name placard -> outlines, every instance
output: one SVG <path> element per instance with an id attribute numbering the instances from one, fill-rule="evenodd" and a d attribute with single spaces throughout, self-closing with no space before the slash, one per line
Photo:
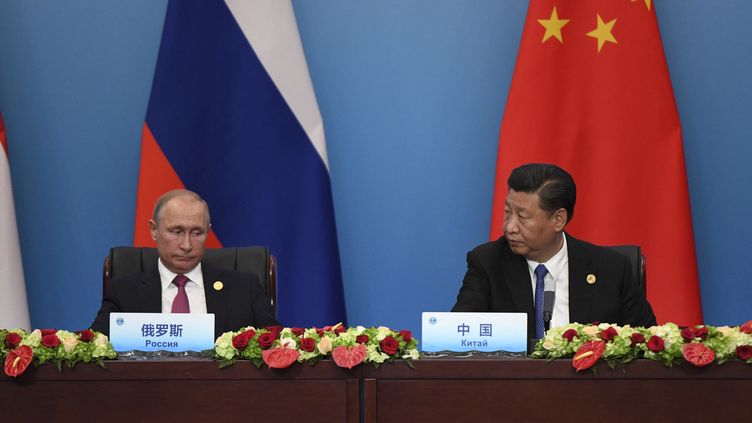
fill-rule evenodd
<path id="1" fill-rule="evenodd" d="M 110 316 L 110 340 L 115 351 L 119 352 L 135 350 L 142 351 L 157 351 L 161 350 L 174 352 L 193 351 L 200 351 L 214 348 L 214 314 L 166 313 L 130 313 L 112 312 Z"/>
<path id="2" fill-rule="evenodd" d="M 422 351 L 429 352 L 451 351 L 456 352 L 476 351 L 487 352 L 504 351 L 525 353 L 527 349 L 527 313 L 477 313 L 455 312 L 422 312 Z"/>

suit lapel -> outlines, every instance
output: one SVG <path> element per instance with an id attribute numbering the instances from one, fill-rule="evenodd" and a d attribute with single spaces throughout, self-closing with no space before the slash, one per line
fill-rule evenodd
<path id="1" fill-rule="evenodd" d="M 585 253 L 580 242 L 567 234 L 567 242 L 569 261 L 569 318 L 570 322 L 587 323 L 591 323 L 593 319 L 591 314 L 593 297 L 591 286 L 587 282 L 587 276 L 594 272 L 592 258 Z"/>
<path id="2" fill-rule="evenodd" d="M 214 289 L 214 285 L 215 281 L 219 281 L 223 282 L 221 277 L 222 269 L 213 268 L 202 263 L 202 271 L 204 282 L 204 286 L 207 310 L 207 312 L 215 314 L 215 333 L 222 333 L 219 329 L 226 327 L 227 313 L 227 299 L 226 292 L 228 291 L 226 282 L 224 282 L 224 288 L 219 290 Z"/>
<path id="3" fill-rule="evenodd" d="M 528 316 L 528 336 L 534 335 L 534 309 L 532 287 L 531 279 L 526 259 L 512 252 L 506 239 L 501 238 L 496 242 L 499 242 L 501 259 L 499 262 L 503 273 L 503 278 L 506 282 L 515 311 L 525 312 Z"/>
<path id="4" fill-rule="evenodd" d="M 162 313 L 162 289 L 160 277 L 157 269 L 155 268 L 141 274 L 141 284 L 138 291 L 139 300 L 144 312 L 158 313 Z"/>
<path id="5" fill-rule="evenodd" d="M 533 314 L 533 297 L 531 280 L 527 262 L 523 257 L 513 254 L 510 249 L 509 254 L 505 254 L 504 260 L 506 261 L 504 268 L 507 273 L 508 286 L 515 309 Z"/>

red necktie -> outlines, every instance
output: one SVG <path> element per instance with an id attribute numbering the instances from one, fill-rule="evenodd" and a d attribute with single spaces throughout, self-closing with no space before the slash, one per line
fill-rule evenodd
<path id="1" fill-rule="evenodd" d="M 172 313 L 190 313 L 190 308 L 189 303 L 185 287 L 186 283 L 190 280 L 184 275 L 178 274 L 174 279 L 172 283 L 178 287 L 178 291 L 173 301 L 172 306 Z"/>

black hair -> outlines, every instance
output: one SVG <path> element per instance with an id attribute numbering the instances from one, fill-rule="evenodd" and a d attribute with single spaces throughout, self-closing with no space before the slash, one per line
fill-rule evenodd
<path id="1" fill-rule="evenodd" d="M 530 163 L 515 168 L 511 173 L 508 179 L 508 188 L 515 191 L 538 195 L 540 199 L 540 208 L 552 214 L 561 207 L 567 211 L 567 222 L 572 221 L 576 199 L 576 185 L 571 175 L 560 167 L 552 164 Z"/>

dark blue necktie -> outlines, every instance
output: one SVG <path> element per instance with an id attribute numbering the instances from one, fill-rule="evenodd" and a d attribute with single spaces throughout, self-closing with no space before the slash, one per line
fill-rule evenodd
<path id="1" fill-rule="evenodd" d="M 543 264 L 539 264 L 535 269 L 536 279 L 535 302 L 535 318 L 536 338 L 538 339 L 543 338 L 545 331 L 543 315 L 544 301 L 544 279 L 546 274 L 548 273 L 548 269 Z"/>

